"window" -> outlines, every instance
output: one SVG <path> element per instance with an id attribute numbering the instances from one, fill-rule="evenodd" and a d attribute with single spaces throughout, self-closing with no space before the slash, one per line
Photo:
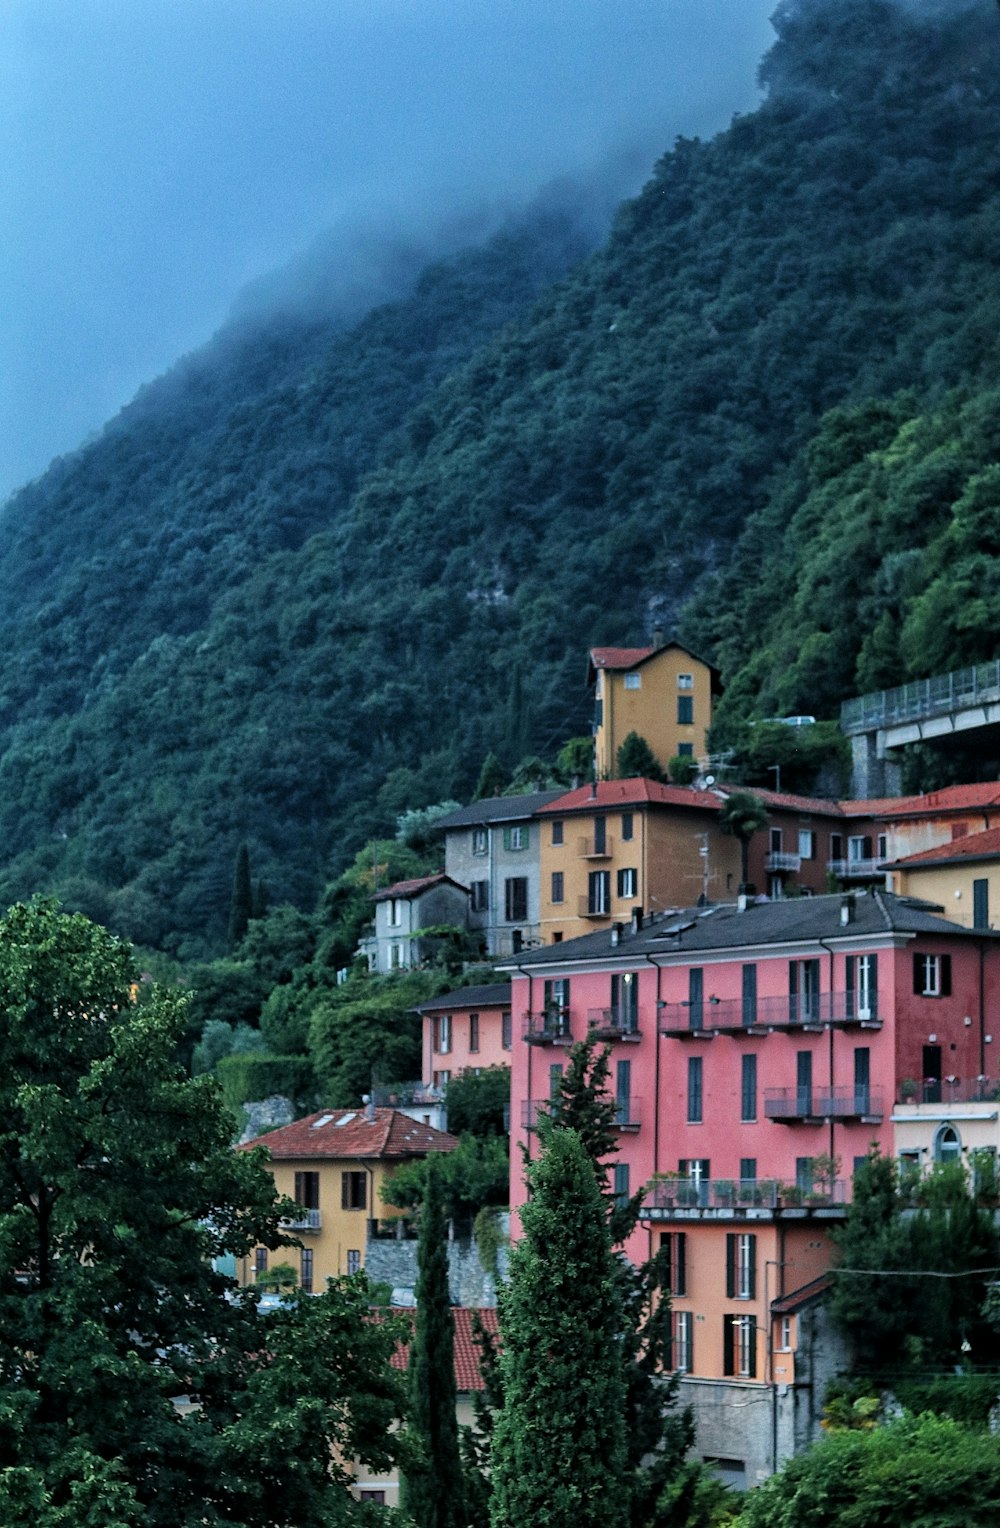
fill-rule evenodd
<path id="1" fill-rule="evenodd" d="M 756 1181 L 757 1175 L 757 1158 L 740 1158 L 740 1172 L 739 1174 L 741 1183 L 752 1183 Z"/>
<path id="2" fill-rule="evenodd" d="M 294 1199 L 299 1206 L 308 1210 L 319 1210 L 319 1198 L 320 1176 L 318 1171 L 296 1171 L 294 1175 Z"/>
<path id="3" fill-rule="evenodd" d="M 820 962 L 817 958 L 812 960 L 793 961 L 789 963 L 790 1023 L 816 1023 L 819 1017 L 820 975 Z"/>
<path id="4" fill-rule="evenodd" d="M 699 1057 L 689 1057 L 688 1062 L 687 1079 L 688 1085 L 687 1108 L 687 1121 L 691 1123 L 702 1123 L 703 1058 Z"/>
<path id="5" fill-rule="evenodd" d="M 693 724 L 693 712 L 694 708 L 692 696 L 679 695 L 677 705 L 677 718 L 678 724 L 685 725 Z"/>
<path id="6" fill-rule="evenodd" d="M 878 969 L 877 956 L 873 955 L 850 956 L 846 957 L 846 1017 L 864 1020 L 873 1019 L 878 1016 L 878 989 L 877 985 Z"/>
<path id="7" fill-rule="evenodd" d="M 768 876 L 768 897 L 772 900 L 782 900 L 784 896 L 784 881 L 780 874 Z"/>
<path id="8" fill-rule="evenodd" d="M 551 877 L 551 900 L 553 904 L 561 904 L 564 900 L 564 872 L 552 872 Z"/>
<path id="9" fill-rule="evenodd" d="M 960 1134 L 952 1124 L 942 1124 L 936 1131 L 933 1142 L 933 1154 L 935 1162 L 951 1162 L 960 1161 L 962 1150 Z"/>
<path id="10" fill-rule="evenodd" d="M 689 1018 L 689 1028 L 693 1030 L 700 1030 L 703 1026 L 703 970 L 699 968 L 690 968 L 689 973 L 689 994 L 688 998 Z"/>
<path id="11" fill-rule="evenodd" d="M 624 674 L 624 688 L 627 690 L 639 690 L 641 687 L 641 674 L 632 672 Z"/>
<path id="12" fill-rule="evenodd" d="M 389 947 L 389 962 L 391 970 L 400 970 L 404 968 L 405 964 L 406 948 L 404 944 L 400 942 L 392 942 Z"/>
<path id="13" fill-rule="evenodd" d="M 810 860 L 815 859 L 816 847 L 816 833 L 811 830 L 799 830 L 798 837 L 798 853 L 801 859 Z"/>
<path id="14" fill-rule="evenodd" d="M 726 1237 L 726 1294 L 728 1299 L 754 1299 L 756 1291 L 756 1235 L 746 1233 L 729 1233 Z"/>
<path id="15" fill-rule="evenodd" d="M 451 1049 L 452 1039 L 451 1016 L 446 1014 L 437 1016 L 433 1019 L 433 1050 L 438 1053 L 445 1054 L 449 1053 Z"/>
<path id="16" fill-rule="evenodd" d="M 505 879 L 505 917 L 507 922 L 524 922 L 527 918 L 527 894 L 528 882 L 526 877 L 514 877 Z"/>
<path id="17" fill-rule="evenodd" d="M 341 1173 L 342 1187 L 342 1209 L 349 1210 L 365 1210 L 367 1206 L 367 1174 L 363 1171 L 345 1171 Z"/>
<path id="18" fill-rule="evenodd" d="M 471 912 L 476 913 L 481 913 L 489 911 L 489 882 L 485 880 L 477 880 L 472 882 L 470 887 L 471 897 Z"/>
<path id="19" fill-rule="evenodd" d="M 478 1052 L 480 1047 L 479 1037 L 480 1023 L 478 1013 L 470 1013 L 469 1018 L 469 1052 Z"/>
<path id="20" fill-rule="evenodd" d="M 973 926 L 978 929 L 984 929 L 989 927 L 989 919 L 988 900 L 989 884 L 987 878 L 973 880 Z"/>
<path id="21" fill-rule="evenodd" d="M 673 1297 L 686 1297 L 686 1276 L 687 1268 L 686 1241 L 687 1237 L 685 1232 L 668 1232 L 660 1234 L 660 1246 L 664 1261 L 663 1285 Z"/>
<path id="22" fill-rule="evenodd" d="M 599 816 L 593 819 L 593 853 L 598 854 L 605 854 L 607 850 L 607 821 L 605 817 Z"/>
<path id="23" fill-rule="evenodd" d="M 638 1031 L 638 972 L 612 973 L 611 982 L 612 1025 L 623 1033 L 634 1034 Z"/>
<path id="24" fill-rule="evenodd" d="M 570 982 L 568 978 L 545 980 L 543 990 L 543 996 L 545 1020 L 545 1027 L 548 1033 L 561 1036 L 569 1034 Z"/>
<path id="25" fill-rule="evenodd" d="M 672 1365 L 675 1372 L 686 1373 L 691 1371 L 693 1364 L 693 1313 L 688 1311 L 677 1311 L 672 1313 L 672 1338 L 673 1342 Z"/>
<path id="26" fill-rule="evenodd" d="M 773 827 L 769 829 L 769 849 L 772 854 L 778 854 L 782 852 L 783 840 L 783 829 Z"/>
<path id="27" fill-rule="evenodd" d="M 779 1340 L 778 1345 L 780 1350 L 785 1351 L 790 1351 L 792 1346 L 791 1333 L 792 1319 L 790 1315 L 786 1315 L 781 1318 L 779 1330 Z"/>
<path id="28" fill-rule="evenodd" d="M 561 1086 L 563 1075 L 563 1063 L 554 1063 L 549 1066 L 549 1103 L 558 1104 L 561 1096 Z"/>
<path id="29" fill-rule="evenodd" d="M 398 898 L 391 898 L 387 903 L 388 923 L 390 927 L 401 927 L 402 923 L 402 900 Z"/>
<path id="30" fill-rule="evenodd" d="M 438 1091 L 443 1091 L 447 1088 L 451 1074 L 450 1070 L 435 1070 L 433 1073 L 433 1085 Z"/>
<path id="31" fill-rule="evenodd" d="M 815 1175 L 814 1168 L 814 1160 L 812 1156 L 796 1157 L 796 1164 L 795 1185 L 801 1192 L 808 1193 L 813 1192 Z"/>
<path id="32" fill-rule="evenodd" d="M 616 1125 L 623 1126 L 631 1124 L 631 1060 L 619 1060 L 616 1065 Z"/>
<path id="33" fill-rule="evenodd" d="M 361 1254 L 360 1250 L 347 1250 L 347 1271 L 348 1275 L 355 1274 L 361 1271 Z"/>
<path id="34" fill-rule="evenodd" d="M 564 824 L 562 820 L 552 821 L 551 828 L 551 842 L 553 846 L 563 845 L 564 841 Z"/>
<path id="35" fill-rule="evenodd" d="M 384 1489 L 364 1488 L 359 1488 L 358 1493 L 359 1500 L 382 1506 L 386 1505 L 386 1494 Z"/>
<path id="36" fill-rule="evenodd" d="M 489 846 L 488 837 L 488 828 L 484 827 L 477 827 L 472 829 L 471 838 L 471 850 L 474 855 L 487 855 Z"/>
<path id="37" fill-rule="evenodd" d="M 755 964 L 743 964 L 742 969 L 742 1023 L 744 1027 L 753 1027 L 757 1021 L 757 969 Z"/>
<path id="38" fill-rule="evenodd" d="M 873 858 L 871 836 L 849 836 L 847 841 L 848 863 L 859 863 Z"/>
<path id="39" fill-rule="evenodd" d="M 756 1378 L 756 1322 L 753 1316 L 725 1315 L 723 1319 L 723 1367 L 725 1376 L 748 1378 Z"/>
<path id="40" fill-rule="evenodd" d="M 951 994 L 951 955 L 913 954 L 913 990 L 916 995 L 935 997 L 947 996 Z"/>
<path id="41" fill-rule="evenodd" d="M 854 1067 L 854 1112 L 859 1115 L 868 1115 L 871 1111 L 870 1068 L 870 1051 L 868 1047 L 855 1047 L 853 1059 Z"/>
<path id="42" fill-rule="evenodd" d="M 257 1247 L 255 1251 L 255 1273 L 257 1277 L 267 1272 L 268 1264 L 268 1249 L 263 1247 Z"/>
<path id="43" fill-rule="evenodd" d="M 552 943 L 555 944 L 561 943 L 563 939 L 563 931 L 553 931 L 552 936 Z"/>
<path id="44" fill-rule="evenodd" d="M 502 1012 L 501 1026 L 502 1046 L 503 1049 L 510 1050 L 512 1046 L 512 1017 L 509 1011 Z"/>
<path id="45" fill-rule="evenodd" d="M 634 834 L 634 815 L 630 812 L 621 814 L 621 835 L 623 841 L 632 841 Z"/>
<path id="46" fill-rule="evenodd" d="M 694 687 L 694 678 L 692 673 L 679 673 L 677 677 L 677 689 L 683 691 L 691 691 Z"/>
<path id="47" fill-rule="evenodd" d="M 746 1122 L 755 1121 L 757 1116 L 757 1058 L 755 1054 L 742 1056 L 741 1101 L 741 1121 Z"/>
<path id="48" fill-rule="evenodd" d="M 588 914 L 593 915 L 607 915 L 610 911 L 610 871 L 598 871 L 588 873 Z"/>
<path id="49" fill-rule="evenodd" d="M 677 746 L 677 757 L 688 758 L 693 757 L 693 744 L 689 742 L 680 742 Z"/>
<path id="50" fill-rule="evenodd" d="M 679 1171 L 681 1175 L 687 1178 L 697 1191 L 697 1199 L 699 1204 L 707 1204 L 711 1164 L 709 1159 L 680 1159 L 679 1164 Z"/>
<path id="51" fill-rule="evenodd" d="M 630 1195 L 630 1172 L 628 1163 L 615 1163 L 613 1170 L 613 1192 L 616 1205 L 623 1206 L 628 1202 Z"/>
<path id="52" fill-rule="evenodd" d="M 528 824 L 515 824 L 504 828 L 503 835 L 504 850 L 515 852 L 525 850 L 529 847 L 530 830 Z"/>
<path id="53" fill-rule="evenodd" d="M 796 1058 L 797 1063 L 796 1072 L 796 1113 L 801 1116 L 811 1116 L 813 1112 L 812 1091 L 812 1051 L 798 1051 Z"/>
<path id="54" fill-rule="evenodd" d="M 637 895 L 637 870 L 633 868 L 624 868 L 617 871 L 617 894 L 619 898 L 628 899 L 634 899 Z"/>
<path id="55" fill-rule="evenodd" d="M 310 1295 L 313 1291 L 313 1250 L 309 1248 L 302 1248 L 300 1255 L 301 1260 L 300 1269 L 300 1288 L 302 1293 Z"/>
<path id="56" fill-rule="evenodd" d="M 877 847 L 877 856 L 879 860 L 884 860 L 887 856 L 888 851 L 887 844 L 887 834 L 879 834 L 876 839 Z"/>
<path id="57" fill-rule="evenodd" d="M 835 861 L 840 861 L 843 857 L 843 842 L 842 835 L 838 833 L 831 833 L 830 838 L 830 858 Z"/>

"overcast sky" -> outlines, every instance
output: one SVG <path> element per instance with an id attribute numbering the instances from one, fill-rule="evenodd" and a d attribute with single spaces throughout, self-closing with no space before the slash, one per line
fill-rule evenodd
<path id="1" fill-rule="evenodd" d="M 289 260 L 328 229 L 376 227 L 420 232 L 486 201 L 519 200 L 556 175 L 602 174 L 610 163 L 626 195 L 678 133 L 707 136 L 756 103 L 755 69 L 772 36 L 767 20 L 777 0 L 0 0 L 0 497 L 79 443 L 173 360 L 211 336 L 245 284 Z"/>

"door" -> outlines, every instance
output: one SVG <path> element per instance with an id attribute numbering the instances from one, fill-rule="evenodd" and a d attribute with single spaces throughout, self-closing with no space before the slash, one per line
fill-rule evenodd
<path id="1" fill-rule="evenodd" d="M 859 1115 L 866 1115 L 871 1112 L 870 1101 L 870 1052 L 868 1047 L 859 1047 L 854 1049 L 854 1112 Z"/>
<path id="2" fill-rule="evenodd" d="M 941 1101 L 942 1057 L 942 1051 L 940 1045 L 923 1045 L 923 1102 L 935 1103 Z"/>
<path id="3" fill-rule="evenodd" d="M 797 1055 L 797 1072 L 796 1095 L 797 1114 L 807 1116 L 813 1113 L 812 1095 L 812 1051 L 799 1051 Z"/>
<path id="4" fill-rule="evenodd" d="M 692 968 L 689 972 L 689 1027 L 693 1030 L 700 1030 L 703 1026 L 703 972 L 701 968 Z"/>

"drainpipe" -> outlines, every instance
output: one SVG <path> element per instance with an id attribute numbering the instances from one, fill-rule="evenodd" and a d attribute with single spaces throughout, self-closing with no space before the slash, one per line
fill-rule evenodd
<path id="1" fill-rule="evenodd" d="M 828 1047 L 829 1081 L 831 1096 L 831 1104 L 833 1101 L 835 1084 L 834 1055 L 833 999 L 834 987 L 834 949 L 821 938 L 817 941 L 829 953 L 829 988 L 831 1000 L 831 1018 L 828 1028 Z M 835 1157 L 835 1115 L 832 1109 L 829 1124 L 829 1155 L 832 1163 Z"/>
<path id="2" fill-rule="evenodd" d="M 659 1021 L 662 966 L 648 955 L 644 958 L 656 969 L 656 996 L 654 1012 L 654 1045 L 654 1111 L 653 1126 L 654 1134 L 653 1169 L 655 1175 L 659 1170 L 659 1130 L 660 1108 L 660 1042 Z"/>
<path id="3" fill-rule="evenodd" d="M 527 1101 L 529 1105 L 529 1116 L 532 1093 L 532 1074 L 533 1046 L 528 1043 L 527 1094 Z M 521 967 L 517 966 L 513 968 L 528 980 L 528 997 L 527 1014 L 530 1015 L 533 1010 L 533 1004 L 532 975 Z M 526 1160 L 531 1161 L 532 1135 L 530 1129 L 527 1130 Z M 515 1128 L 515 1122 L 512 1117 L 510 1124 L 512 1136 Z M 511 1040 L 513 1045 L 515 1040 L 512 1032 Z M 511 1159 L 513 1165 L 514 1156 L 512 1152 Z"/>
<path id="4" fill-rule="evenodd" d="M 986 1072 L 985 1043 L 985 1014 L 984 991 L 984 969 L 986 945 L 984 941 L 978 941 L 979 961 L 979 1068 L 980 1076 L 984 1076 Z"/>

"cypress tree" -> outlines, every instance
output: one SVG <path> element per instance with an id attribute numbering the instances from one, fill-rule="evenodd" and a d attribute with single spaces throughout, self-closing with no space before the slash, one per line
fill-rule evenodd
<path id="1" fill-rule="evenodd" d="M 253 915 L 253 895 L 248 847 L 244 841 L 240 846 L 237 854 L 234 877 L 228 929 L 230 947 L 235 948 L 245 935 L 250 920 Z"/>
<path id="2" fill-rule="evenodd" d="M 496 1419 L 492 1455 L 491 1528 L 622 1528 L 628 1521 L 624 1377 L 621 1359 L 622 1315 L 619 1286 L 605 1208 L 590 1161 L 575 1131 L 551 1130 L 538 1161 L 527 1169 L 532 1196 L 521 1212 L 523 1236 L 511 1253 L 510 1280 L 500 1295 L 502 1409 Z"/>
<path id="3" fill-rule="evenodd" d="M 459 1448 L 453 1349 L 453 1326 L 448 1284 L 447 1229 L 439 1157 L 429 1157 L 426 1187 L 421 1213 L 418 1247 L 417 1309 L 410 1358 L 410 1429 L 415 1448 L 413 1460 L 403 1479 L 402 1504 L 418 1528 L 462 1528 L 466 1522 L 464 1486 Z"/>

